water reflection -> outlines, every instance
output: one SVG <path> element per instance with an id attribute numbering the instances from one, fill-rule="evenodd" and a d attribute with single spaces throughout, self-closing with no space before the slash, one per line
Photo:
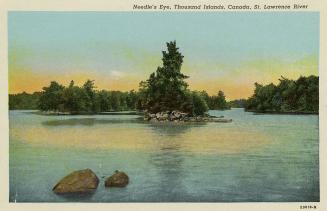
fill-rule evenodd
<path id="1" fill-rule="evenodd" d="M 183 185 L 183 180 L 185 176 L 183 170 L 184 158 L 179 151 L 180 147 L 177 143 L 174 147 L 170 146 L 166 148 L 161 146 L 161 150 L 157 153 L 152 154 L 149 158 L 149 162 L 157 172 L 158 178 L 156 192 L 161 194 L 160 201 L 163 202 L 170 202 L 178 200 L 182 194 L 180 193 L 186 193 L 185 189 Z M 157 201 L 159 199 L 154 196 L 154 201 Z"/>
<path id="2" fill-rule="evenodd" d="M 157 134 L 163 136 L 168 136 L 172 137 L 173 136 L 177 136 L 187 132 L 189 130 L 195 127 L 199 128 L 204 126 L 208 123 L 186 123 L 180 122 L 182 123 L 168 122 L 163 122 L 161 123 L 148 123 L 147 125 Z"/>
<path id="3" fill-rule="evenodd" d="M 54 120 L 50 120 L 42 122 L 43 125 L 50 126 L 74 126 L 79 125 L 88 126 L 92 126 L 96 124 L 112 124 L 131 123 L 140 123 L 144 122 L 139 118 L 135 118 L 121 119 L 118 118 L 108 119 L 86 118 L 70 118 L 72 119 Z"/>
<path id="4" fill-rule="evenodd" d="M 218 153 L 238 153 L 244 151 L 256 150 L 263 147 L 269 143 L 269 137 L 262 131 L 249 129 L 235 124 L 205 123 L 198 123 L 158 122 L 155 123 L 147 122 L 135 115 L 125 116 L 100 116 L 95 117 L 87 116 L 66 117 L 44 116 L 41 118 L 36 115 L 26 118 L 25 114 L 23 118 L 17 118 L 16 122 L 10 121 L 10 137 L 31 144 L 36 144 L 60 147 L 70 147 L 88 149 L 98 149 L 141 150 L 148 150 L 152 151 L 173 150 L 177 149 L 183 152 Z"/>
<path id="5" fill-rule="evenodd" d="M 178 123 L 165 122 L 161 123 L 151 123 L 147 125 L 154 133 L 158 138 L 152 142 L 153 148 L 156 149 L 153 154 L 149 157 L 149 163 L 152 167 L 157 173 L 158 177 L 157 186 L 155 191 L 160 194 L 160 202 L 170 202 L 179 201 L 182 195 L 187 198 L 187 192 L 183 184 L 183 181 L 186 175 L 183 169 L 185 156 L 183 156 L 183 152 L 185 149 L 185 145 L 184 140 L 180 137 L 184 134 L 188 132 L 193 128 L 201 127 L 207 124 L 200 124 Z M 158 201 L 158 198 L 154 196 L 153 201 Z"/>
<path id="6" fill-rule="evenodd" d="M 57 194 L 58 197 L 66 199 L 68 201 L 91 201 L 91 200 L 94 195 L 95 191 L 91 191 L 93 192 L 79 193 L 73 193 L 61 194 Z"/>

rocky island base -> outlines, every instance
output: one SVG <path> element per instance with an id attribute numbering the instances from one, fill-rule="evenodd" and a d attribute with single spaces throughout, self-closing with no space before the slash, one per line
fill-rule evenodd
<path id="1" fill-rule="evenodd" d="M 146 112 L 144 116 L 144 120 L 146 121 L 153 122 L 200 122 L 212 122 L 227 123 L 232 122 L 232 119 L 225 119 L 224 116 L 212 116 L 208 114 L 207 114 L 200 116 L 193 116 L 187 113 L 179 111 L 162 111 L 164 112 L 150 113 Z"/>

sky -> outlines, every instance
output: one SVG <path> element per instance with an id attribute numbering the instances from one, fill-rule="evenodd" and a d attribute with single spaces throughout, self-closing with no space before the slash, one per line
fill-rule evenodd
<path id="1" fill-rule="evenodd" d="M 191 90 L 206 90 L 210 95 L 215 94 L 220 90 L 224 91 L 228 99 L 246 98 L 252 95 L 255 82 L 266 84 L 271 82 L 277 83 L 281 75 L 296 80 L 299 76 L 318 75 L 319 41 L 319 13 L 315 12 L 136 12 L 25 12 L 11 11 L 8 18 L 9 92 L 14 93 L 39 91 L 51 81 L 55 80 L 67 86 L 72 79 L 80 85 L 88 79 L 95 80 L 97 89 L 120 90 L 127 91 L 132 89 L 137 90 L 140 81 L 144 80 L 161 65 L 162 51 L 166 49 L 166 42 L 175 40 L 180 51 L 184 56 L 184 62 L 182 66 L 182 72 L 190 77 L 187 81 Z"/>

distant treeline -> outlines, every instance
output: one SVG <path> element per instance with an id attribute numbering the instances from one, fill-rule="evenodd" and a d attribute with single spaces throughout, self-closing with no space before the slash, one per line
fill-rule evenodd
<path id="1" fill-rule="evenodd" d="M 144 100 L 141 92 L 132 90 L 125 92 L 119 91 L 95 90 L 94 81 L 88 80 L 81 87 L 74 85 L 74 80 L 66 87 L 54 81 L 48 86 L 43 88 L 43 92 L 35 92 L 31 94 L 25 92 L 17 94 L 9 94 L 9 110 L 37 109 L 45 111 L 56 111 L 76 113 L 93 113 L 111 111 L 146 110 L 142 104 Z M 280 79 L 278 85 L 271 84 L 263 85 L 256 83 L 254 93 L 250 98 L 234 100 L 227 102 L 223 92 L 219 91 L 217 95 L 211 96 L 205 91 L 193 91 L 192 95 L 198 96 L 198 101 L 204 100 L 208 110 L 221 110 L 233 108 L 244 108 L 249 111 L 264 112 L 271 112 L 310 113 L 319 113 L 319 77 L 316 76 L 302 77 L 294 81 L 283 77 Z"/>
<path id="2" fill-rule="evenodd" d="M 38 109 L 44 111 L 52 111 L 76 113 L 94 113 L 108 111 L 113 111 L 136 110 L 138 98 L 138 93 L 133 90 L 126 92 L 119 91 L 95 90 L 94 80 L 88 80 L 81 86 L 77 86 L 73 81 L 66 87 L 53 80 L 48 87 L 43 87 L 43 92 L 35 92 L 32 94 L 28 94 L 24 92 L 20 94 L 9 94 L 9 109 L 13 110 L 16 109 Z"/>
<path id="3" fill-rule="evenodd" d="M 231 105 L 226 100 L 226 98 L 224 92 L 220 90 L 221 91 L 218 91 L 217 95 L 209 96 L 207 92 L 205 91 L 199 92 L 201 96 L 205 101 L 207 104 L 209 109 L 212 110 L 223 110 L 230 109 L 231 107 Z"/>
<path id="4" fill-rule="evenodd" d="M 246 99 L 235 99 L 237 100 L 233 100 L 228 102 L 228 106 L 232 108 L 245 108 L 247 101 Z"/>
<path id="5" fill-rule="evenodd" d="M 246 101 L 245 107 L 247 110 L 261 112 L 279 112 L 283 113 L 287 112 L 294 113 L 319 113 L 319 77 L 311 75 L 312 76 L 305 77 L 301 76 L 296 80 L 292 80 L 282 77 L 279 80 L 278 86 L 271 83 L 267 85 L 262 85 L 255 82 L 255 87 L 254 94 Z"/>
<path id="6" fill-rule="evenodd" d="M 120 91 L 96 90 L 95 87 L 94 81 L 88 80 L 81 86 L 77 86 L 72 80 L 68 86 L 61 85 L 58 82 L 52 81 L 49 86 L 43 88 L 43 92 L 35 92 L 31 94 L 25 92 L 17 94 L 9 94 L 9 110 L 38 109 L 44 111 L 54 111 L 76 113 L 94 113 L 112 111 L 143 110 L 145 109 L 142 104 L 144 100 L 141 92 L 132 90 L 124 92 Z M 210 96 L 204 91 L 201 92 L 193 91 L 194 95 L 200 96 L 201 99 L 204 99 L 209 109 L 229 109 L 230 107 L 226 101 L 224 93 L 220 90 L 216 96 Z"/>
<path id="7" fill-rule="evenodd" d="M 32 94 L 27 93 L 25 92 L 21 92 L 23 93 L 15 94 L 9 94 L 9 109 L 12 110 L 34 110 L 39 108 L 39 101 L 41 94 L 41 92 L 35 92 Z"/>
<path id="8" fill-rule="evenodd" d="M 35 92 L 31 94 L 25 92 L 17 94 L 9 94 L 9 110 L 30 109 L 37 109 L 45 111 L 58 111 L 76 113 L 86 112 L 91 113 L 111 111 L 141 110 L 145 109 L 142 103 L 144 100 L 141 92 L 132 90 L 127 92 L 117 91 L 95 90 L 94 81 L 88 80 L 81 87 L 74 85 L 73 81 L 66 87 L 54 81 L 50 83 L 49 87 L 44 87 L 42 92 Z M 302 77 L 296 80 L 292 80 L 282 77 L 279 81 L 278 85 L 271 84 L 263 85 L 256 83 L 254 93 L 250 98 L 234 100 L 227 102 L 223 92 L 219 91 L 217 95 L 211 96 L 205 91 L 192 91 L 193 95 L 198 96 L 198 101 L 204 100 L 209 110 L 222 110 L 231 108 L 244 108 L 249 111 L 264 112 L 272 112 L 309 113 L 319 113 L 319 77 L 316 76 Z"/>

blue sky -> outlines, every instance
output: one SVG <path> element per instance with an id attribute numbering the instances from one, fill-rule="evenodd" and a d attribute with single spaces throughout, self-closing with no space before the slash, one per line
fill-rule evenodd
<path id="1" fill-rule="evenodd" d="M 240 88 L 240 84 L 247 87 L 248 95 L 255 81 L 261 82 L 276 81 L 281 72 L 290 77 L 297 77 L 301 75 L 318 74 L 319 34 L 319 13 L 313 12 L 276 12 L 272 13 L 254 12 L 145 12 L 9 12 L 8 26 L 9 32 L 9 66 L 10 92 L 18 92 L 23 90 L 34 91 L 42 82 L 28 85 L 18 82 L 22 79 L 21 74 L 32 79 L 36 77 L 46 85 L 50 80 L 69 81 L 69 78 L 79 80 L 91 77 L 100 83 L 98 88 L 115 89 L 137 89 L 138 80 L 143 80 L 161 64 L 161 51 L 165 49 L 165 42 L 175 40 L 186 60 L 182 70 L 189 75 L 190 88 L 207 90 L 212 93 L 226 89 L 227 94 L 234 98 L 239 97 L 235 92 Z M 240 81 L 237 84 L 233 79 Z M 234 83 L 236 87 L 229 86 Z"/>

